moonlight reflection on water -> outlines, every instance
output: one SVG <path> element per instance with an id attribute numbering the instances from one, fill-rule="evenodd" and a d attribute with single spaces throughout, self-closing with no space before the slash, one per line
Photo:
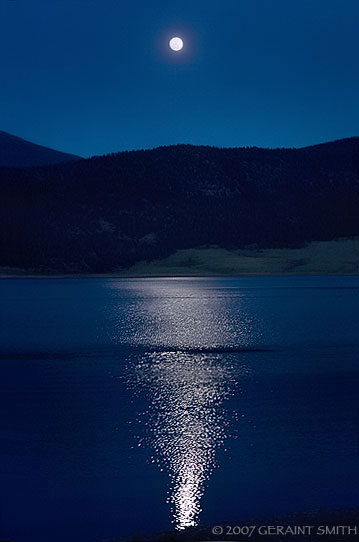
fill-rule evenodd
<path id="1" fill-rule="evenodd" d="M 172 520 L 178 530 L 198 525 L 201 508 L 201 500 L 212 472 L 216 465 L 216 450 L 222 446 L 229 435 L 230 422 L 223 403 L 238 390 L 241 377 L 247 370 L 229 350 L 251 348 L 255 338 L 253 332 L 253 321 L 242 308 L 243 292 L 234 290 L 230 284 L 216 292 L 208 281 L 163 279 L 121 283 L 130 292 L 135 295 L 141 310 L 127 310 L 125 319 L 120 306 L 117 314 L 116 333 L 114 340 L 121 341 L 125 335 L 132 345 L 141 349 L 143 353 L 131 358 L 127 368 L 127 385 L 147 398 L 148 404 L 146 411 L 139 416 L 138 422 L 146 421 L 146 444 L 152 451 L 152 461 L 169 474 L 170 484 L 168 500 L 171 506 Z M 235 298 L 237 315 L 234 319 L 228 301 L 232 303 Z"/>
<path id="2" fill-rule="evenodd" d="M 145 389 L 149 394 L 150 403 L 146 416 L 149 443 L 154 452 L 152 460 L 169 473 L 170 483 L 169 499 L 176 528 L 180 530 L 197 525 L 205 486 L 216 464 L 215 457 L 216 449 L 223 445 L 228 435 L 228 422 L 222 403 L 234 392 L 235 384 L 233 377 L 233 368 L 230 363 L 223 363 L 223 356 L 218 355 L 192 354 L 181 352 L 161 352 L 144 355 L 135 367 L 134 376 L 137 387 Z"/>

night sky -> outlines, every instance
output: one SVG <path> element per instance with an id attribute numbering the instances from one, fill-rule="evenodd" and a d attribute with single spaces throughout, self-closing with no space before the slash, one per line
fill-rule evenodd
<path id="1" fill-rule="evenodd" d="M 359 0 L 353 0 L 103 0 L 0 0 L 0 129 L 41 144 L 84 156 L 179 143 L 205 144 L 223 146 L 302 146 L 359 134 Z M 170 52 L 167 40 L 176 35 L 182 37 L 186 47 L 179 53 Z"/>

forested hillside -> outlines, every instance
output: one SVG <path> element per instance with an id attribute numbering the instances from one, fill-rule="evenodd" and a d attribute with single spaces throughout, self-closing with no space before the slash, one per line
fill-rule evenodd
<path id="1" fill-rule="evenodd" d="M 276 149 L 244 148 L 224 149 L 183 145 L 157 148 L 153 150 L 126 152 L 50 166 L 21 169 L 0 168 L 1 226 L 1 265 L 45 272 L 107 272 L 142 260 L 163 257 L 178 249 L 214 245 L 225 248 L 256 247 L 294 247 L 313 240 L 323 240 L 359 235 L 359 137 L 300 149 Z"/>

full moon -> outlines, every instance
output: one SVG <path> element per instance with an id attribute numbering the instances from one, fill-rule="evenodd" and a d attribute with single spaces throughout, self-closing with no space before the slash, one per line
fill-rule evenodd
<path id="1" fill-rule="evenodd" d="M 172 50 L 177 52 L 181 50 L 182 49 L 184 44 L 182 39 L 178 37 L 174 37 L 169 41 L 169 45 Z"/>

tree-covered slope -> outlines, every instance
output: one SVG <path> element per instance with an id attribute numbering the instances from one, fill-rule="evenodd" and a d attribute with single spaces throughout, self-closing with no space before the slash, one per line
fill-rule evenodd
<path id="1" fill-rule="evenodd" d="M 158 148 L 153 150 L 127 152 L 45 167 L 26 169 L 0 168 L 1 225 L 1 258 L 0 265 L 45 271 L 72 272 L 105 272 L 143 260 L 163 257 L 178 249 L 210 245 L 226 248 L 255 246 L 260 247 L 288 247 L 314 240 L 323 240 L 359 235 L 358 205 L 359 201 L 359 137 L 300 149 L 270 149 L 250 148 L 223 149 L 185 145 Z"/>

